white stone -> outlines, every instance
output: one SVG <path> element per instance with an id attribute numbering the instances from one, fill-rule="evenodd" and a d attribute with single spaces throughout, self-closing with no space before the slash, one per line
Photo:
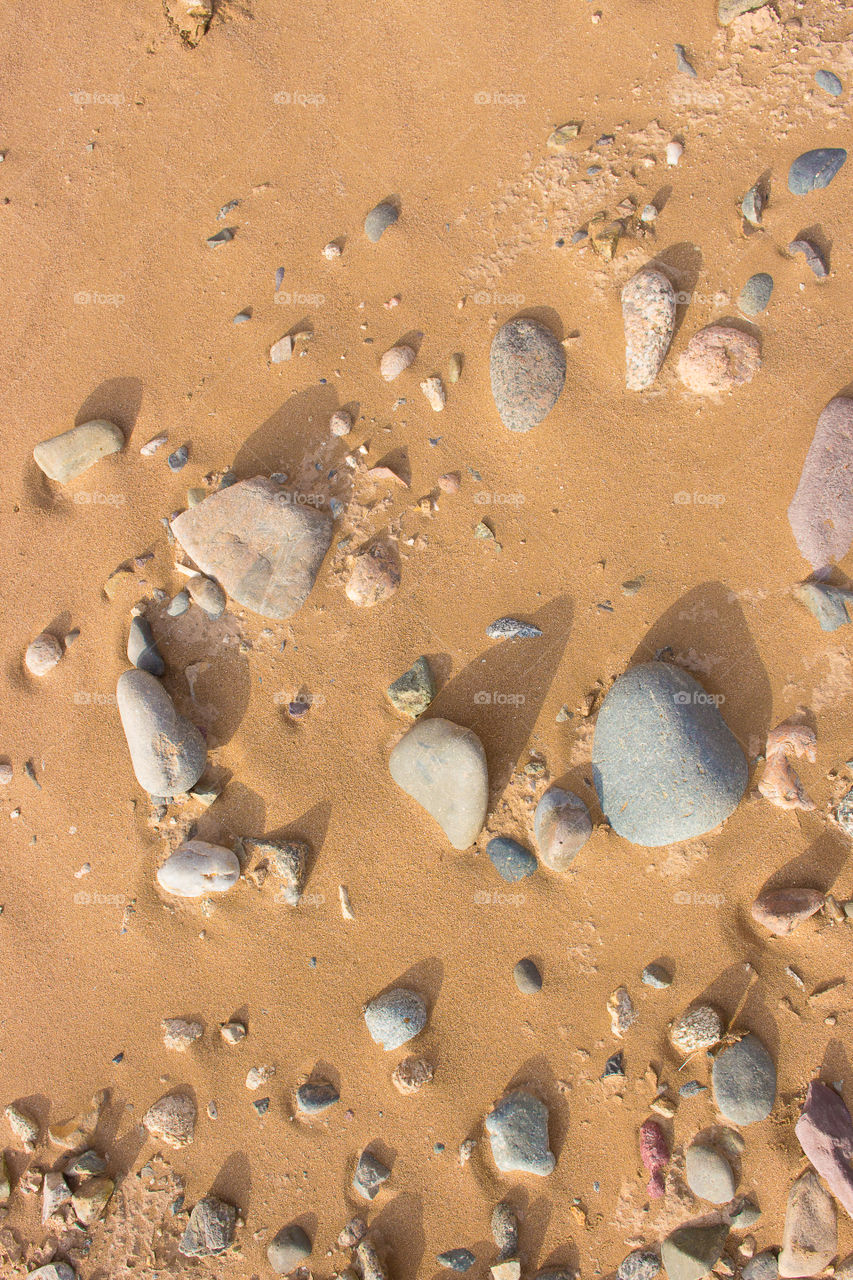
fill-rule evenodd
<path id="1" fill-rule="evenodd" d="M 190 840 L 178 848 L 157 871 L 157 881 L 165 891 L 179 897 L 196 898 L 212 893 L 225 893 L 234 886 L 240 876 L 240 864 L 235 854 L 226 848 L 209 844 L 200 840 Z"/>

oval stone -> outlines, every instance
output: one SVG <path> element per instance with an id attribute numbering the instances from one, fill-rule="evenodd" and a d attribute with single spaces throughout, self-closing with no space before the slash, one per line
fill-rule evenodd
<path id="1" fill-rule="evenodd" d="M 526 432 L 545 418 L 556 402 L 564 385 L 566 369 L 565 351 L 553 333 L 534 320 L 520 318 L 509 321 L 498 330 L 492 342 L 490 358 L 491 391 L 501 420 L 511 431 Z"/>
<path id="2" fill-rule="evenodd" d="M 847 151 L 841 148 L 819 148 L 801 154 L 793 162 L 789 170 L 788 181 L 789 190 L 794 194 L 802 195 L 818 189 L 826 188 L 847 160 Z"/>
<path id="3" fill-rule="evenodd" d="M 425 1002 L 418 993 L 406 988 L 395 988 L 376 997 L 365 1007 L 364 1018 L 369 1032 L 374 1042 L 380 1044 L 385 1051 L 396 1049 L 419 1034 L 426 1025 L 427 1013 Z"/>
<path id="4" fill-rule="evenodd" d="M 709 1146 L 696 1142 L 688 1148 L 685 1157 L 685 1173 L 687 1184 L 694 1195 L 715 1204 L 725 1204 L 733 1199 L 736 1187 L 734 1175 L 730 1164 L 721 1153 Z"/>
<path id="5" fill-rule="evenodd" d="M 387 202 L 382 202 L 373 208 L 366 216 L 364 226 L 365 233 L 370 241 L 377 242 L 385 231 L 398 220 L 399 214 L 395 206 Z"/>
<path id="6" fill-rule="evenodd" d="M 555 1166 L 555 1158 L 549 1148 L 548 1125 L 548 1109 L 542 1101 L 524 1090 L 516 1090 L 505 1096 L 485 1118 L 485 1129 L 489 1135 L 493 1157 L 500 1172 L 527 1172 L 543 1176 L 550 1174 Z"/>
<path id="7" fill-rule="evenodd" d="M 38 444 L 33 451 L 34 460 L 45 475 L 56 482 L 64 483 L 76 477 L 103 457 L 123 449 L 125 441 L 122 431 L 112 423 L 102 420 L 94 420 L 77 426 L 61 434 Z"/>
<path id="8" fill-rule="evenodd" d="M 482 828 L 488 804 L 488 776 L 485 752 L 479 739 L 471 730 L 460 727 L 445 719 L 435 718 L 420 721 L 408 731 L 392 751 L 389 761 L 390 773 L 395 782 L 439 823 L 454 849 L 466 849 L 473 843 Z"/>
<path id="9" fill-rule="evenodd" d="M 701 835 L 719 826 L 735 809 L 747 787 L 748 773 L 746 758 L 713 699 L 692 676 L 677 667 L 660 662 L 650 662 L 634 667 L 617 679 L 603 701 L 596 724 L 593 747 L 593 775 L 602 810 L 614 830 L 637 845 L 657 847 Z"/>
<path id="10" fill-rule="evenodd" d="M 566 870 L 592 833 L 592 824 L 585 802 L 573 793 L 552 785 L 542 796 L 535 811 L 534 827 L 537 845 L 542 862 L 551 869 L 560 872 Z"/>
<path id="11" fill-rule="evenodd" d="M 676 298 L 672 284 L 665 275 L 651 267 L 645 267 L 635 274 L 623 287 L 621 297 L 626 348 L 626 386 L 628 390 L 643 391 L 654 382 L 671 343 L 676 315 Z"/>
<path id="12" fill-rule="evenodd" d="M 501 836 L 490 839 L 486 847 L 487 855 L 503 880 L 512 883 L 525 878 L 534 873 L 538 865 L 535 855 L 510 837 Z"/>
<path id="13" fill-rule="evenodd" d="M 135 774 L 140 785 L 150 794 L 168 798 L 187 791 L 198 781 L 205 767 L 207 755 L 205 742 L 199 730 L 178 712 L 165 689 L 153 675 L 143 670 L 128 670 L 120 676 L 117 685 L 117 703 Z"/>
<path id="14" fill-rule="evenodd" d="M 157 871 L 157 881 L 164 890 L 179 897 L 196 898 L 212 893 L 224 893 L 236 883 L 240 874 L 240 862 L 231 850 L 199 840 L 189 840 L 179 847 Z"/>
<path id="15" fill-rule="evenodd" d="M 813 440 L 805 460 L 797 489 L 788 509 L 788 519 L 800 552 L 817 569 L 825 568 L 845 555 L 853 538 L 853 488 L 849 479 L 853 465 L 853 398 L 843 396 L 832 399 L 819 416 Z"/>
<path id="16" fill-rule="evenodd" d="M 712 1070 L 712 1084 L 715 1102 L 724 1118 L 735 1124 L 744 1125 L 760 1121 L 770 1114 L 776 1098 L 776 1069 L 770 1054 L 758 1038 L 749 1033 L 735 1044 L 722 1050 L 715 1059 Z"/>
<path id="17" fill-rule="evenodd" d="M 739 296 L 737 305 L 743 314 L 751 316 L 757 315 L 764 311 L 769 303 L 774 286 L 773 277 L 763 272 L 755 274 L 748 279 Z"/>

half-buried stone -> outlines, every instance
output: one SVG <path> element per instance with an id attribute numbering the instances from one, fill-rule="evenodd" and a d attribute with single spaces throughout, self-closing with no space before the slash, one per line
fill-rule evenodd
<path id="1" fill-rule="evenodd" d="M 544 1103 L 527 1091 L 517 1090 L 506 1095 L 485 1118 L 485 1127 L 490 1139 L 493 1157 L 500 1172 L 526 1172 L 544 1176 L 553 1172 L 556 1160 L 549 1148 L 548 1129 L 548 1110 Z"/>
<path id="2" fill-rule="evenodd" d="M 503 880 L 510 883 L 516 882 L 536 872 L 538 864 L 535 855 L 510 837 L 499 836 L 491 839 L 486 846 L 487 855 Z"/>
<path id="3" fill-rule="evenodd" d="M 819 148 L 804 153 L 797 157 L 791 165 L 788 177 L 789 190 L 794 194 L 802 195 L 827 187 L 847 160 L 847 151 L 841 148 Z"/>
<path id="4" fill-rule="evenodd" d="M 260 476 L 218 490 L 198 505 L 173 519 L 170 527 L 180 545 L 204 573 L 216 579 L 231 598 L 261 616 L 278 619 L 289 618 L 301 607 L 311 590 L 332 537 L 332 520 L 327 514 L 294 502 L 291 495 L 272 481 Z"/>
<path id="5" fill-rule="evenodd" d="M 424 1000 L 418 993 L 406 988 L 395 988 L 376 997 L 365 1007 L 364 1016 L 369 1033 L 376 1044 L 380 1044 L 385 1051 L 396 1049 L 416 1036 L 424 1029 L 427 1019 L 427 1012 Z"/>
<path id="6" fill-rule="evenodd" d="M 661 1244 L 661 1261 L 670 1280 L 699 1280 L 710 1272 L 720 1258 L 729 1229 L 727 1225 L 687 1225 L 674 1230 Z"/>
<path id="7" fill-rule="evenodd" d="M 592 833 L 592 823 L 585 803 L 573 793 L 552 785 L 542 796 L 535 811 L 534 826 L 537 845 L 542 862 L 551 869 L 560 872 L 566 870 Z"/>
<path id="8" fill-rule="evenodd" d="M 658 847 L 703 834 L 719 826 L 736 809 L 748 782 L 748 767 L 743 753 L 715 703 L 692 676 L 678 668 L 659 661 L 636 666 L 617 679 L 605 698 L 598 715 L 593 744 L 593 777 L 603 812 L 613 829 L 631 842 L 645 847 Z"/>
<path id="9" fill-rule="evenodd" d="M 64 483 L 75 478 L 103 457 L 123 449 L 125 441 L 122 431 L 114 424 L 101 420 L 94 420 L 77 426 L 61 434 L 38 444 L 33 451 L 34 460 L 45 475 L 59 483 Z"/>
<path id="10" fill-rule="evenodd" d="M 150 794 L 168 798 L 188 791 L 200 778 L 205 768 L 207 755 L 205 740 L 197 728 L 178 712 L 165 689 L 153 675 L 143 670 L 128 670 L 119 677 L 116 693 L 118 707 L 136 778 L 142 787 Z"/>
<path id="11" fill-rule="evenodd" d="M 520 318 L 509 321 L 498 330 L 492 342 L 490 358 L 491 391 L 501 420 L 511 431 L 526 432 L 545 418 L 556 402 L 564 386 L 566 367 L 565 352 L 553 333 L 534 320 Z"/>
<path id="12" fill-rule="evenodd" d="M 853 488 L 848 481 L 853 463 L 853 399 L 844 396 L 832 399 L 819 416 L 813 440 L 805 460 L 797 489 L 788 509 L 788 519 L 800 552 L 816 570 L 824 569 L 845 555 L 853 538 Z"/>
<path id="13" fill-rule="evenodd" d="M 738 1125 L 747 1125 L 763 1120 L 770 1114 L 776 1098 L 776 1069 L 770 1054 L 758 1038 L 750 1033 L 717 1054 L 712 1069 L 712 1085 L 715 1102 L 724 1119 Z"/>
<path id="14" fill-rule="evenodd" d="M 439 823 L 453 847 L 460 850 L 470 847 L 482 829 L 488 804 L 488 776 L 485 752 L 476 734 L 443 718 L 433 718 L 417 722 L 396 745 L 390 755 L 389 766 L 392 779 Z"/>
<path id="15" fill-rule="evenodd" d="M 240 864 L 235 854 L 226 848 L 194 839 L 183 844 L 162 864 L 157 873 L 157 880 L 161 888 L 176 896 L 188 898 L 196 898 L 212 893 L 225 893 L 239 880 Z"/>

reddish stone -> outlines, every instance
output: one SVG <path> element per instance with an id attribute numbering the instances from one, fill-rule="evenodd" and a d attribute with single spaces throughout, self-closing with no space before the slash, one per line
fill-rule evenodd
<path id="1" fill-rule="evenodd" d="M 820 891 L 808 888 L 785 888 L 776 890 L 769 890 L 760 894 L 753 904 L 751 913 L 754 920 L 765 927 L 776 936 L 782 937 L 790 935 L 801 922 L 816 913 L 824 903 L 825 895 Z"/>
<path id="2" fill-rule="evenodd" d="M 853 1171 L 849 1165 L 853 1155 L 853 1120 L 842 1098 L 831 1088 L 819 1081 L 812 1081 L 809 1086 L 801 1115 L 795 1127 L 796 1135 L 805 1154 L 851 1217 L 853 1217 Z"/>

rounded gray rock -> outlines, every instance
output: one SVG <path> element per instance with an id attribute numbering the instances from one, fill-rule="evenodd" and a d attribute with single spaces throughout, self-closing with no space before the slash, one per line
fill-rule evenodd
<path id="1" fill-rule="evenodd" d="M 476 733 L 437 717 L 418 721 L 395 746 L 389 758 L 389 770 L 394 781 L 438 822 L 453 847 L 460 850 L 468 848 L 478 836 L 485 820 L 488 801 L 488 776 L 485 752 Z"/>
<path id="2" fill-rule="evenodd" d="M 703 834 L 719 826 L 736 809 L 748 782 L 748 767 L 743 752 L 722 717 L 714 699 L 687 672 L 659 661 L 637 665 L 617 679 L 605 698 L 598 715 L 593 744 L 593 777 L 604 815 L 618 834 L 640 846 L 658 847 Z"/>
<path id="3" fill-rule="evenodd" d="M 536 871 L 538 864 L 535 855 L 510 837 L 499 836 L 491 839 L 486 846 L 487 855 L 503 880 L 510 883 L 516 882 L 527 877 Z"/>
<path id="4" fill-rule="evenodd" d="M 141 670 L 128 670 L 120 676 L 117 685 L 117 703 L 135 774 L 140 785 L 150 794 L 168 798 L 187 791 L 198 781 L 205 768 L 207 755 L 206 744 L 199 730 L 178 712 L 165 689 L 153 675 Z"/>
<path id="5" fill-rule="evenodd" d="M 506 1095 L 485 1118 L 485 1128 L 490 1138 L 492 1152 L 497 1168 L 502 1172 L 527 1172 L 543 1176 L 551 1173 L 555 1166 L 555 1158 L 549 1147 L 547 1106 L 537 1098 L 524 1090 L 516 1090 Z"/>
<path id="6" fill-rule="evenodd" d="M 307 1081 L 298 1088 L 296 1092 L 297 1105 L 300 1111 L 307 1114 L 316 1114 L 325 1111 L 339 1100 L 339 1093 L 328 1081 L 316 1079 Z"/>
<path id="7" fill-rule="evenodd" d="M 565 871 L 592 834 L 592 824 L 588 810 L 583 800 L 572 792 L 552 785 L 542 796 L 535 811 L 534 830 L 541 861 L 550 869 L 560 872 Z"/>
<path id="8" fill-rule="evenodd" d="M 525 994 L 533 994 L 539 992 L 542 987 L 542 979 L 540 971 L 532 959 L 524 958 L 515 965 L 513 974 L 518 990 Z"/>
<path id="9" fill-rule="evenodd" d="M 274 1272 L 280 1275 L 287 1275 L 312 1253 L 312 1244 L 310 1239 L 302 1228 L 294 1224 L 280 1230 L 267 1247 L 267 1258 Z"/>
<path id="10" fill-rule="evenodd" d="M 553 333 L 534 320 L 520 318 L 509 321 L 500 328 L 492 341 L 490 357 L 491 390 L 501 421 L 512 431 L 525 432 L 544 419 L 556 402 L 564 385 L 566 369 L 565 351 Z"/>
<path id="11" fill-rule="evenodd" d="M 748 279 L 739 296 L 737 305 L 743 314 L 751 316 L 757 315 L 764 311 L 769 303 L 774 286 L 773 277 L 763 272 L 755 274 Z"/>
<path id="12" fill-rule="evenodd" d="M 399 213 L 395 206 L 387 202 L 382 202 L 373 208 L 365 218 L 364 231 L 370 241 L 378 242 L 384 232 L 398 220 Z"/>
<path id="13" fill-rule="evenodd" d="M 802 195 L 827 187 L 847 160 L 847 151 L 841 148 L 819 148 L 801 154 L 793 162 L 789 170 L 788 181 L 789 190 L 794 194 Z"/>
<path id="14" fill-rule="evenodd" d="M 491 1228 L 493 1239 L 499 1251 L 499 1260 L 509 1259 L 516 1255 L 518 1248 L 518 1218 L 516 1212 L 510 1204 L 502 1201 L 495 1206 L 491 1218 Z"/>
<path id="15" fill-rule="evenodd" d="M 424 1029 L 427 1019 L 427 1012 L 424 1000 L 417 992 L 404 988 L 395 988 L 374 998 L 365 1008 L 364 1016 L 371 1038 L 386 1051 L 396 1049 L 416 1036 Z"/>
<path id="16" fill-rule="evenodd" d="M 715 1204 L 725 1204 L 731 1201 L 735 1193 L 736 1183 L 731 1166 L 722 1154 L 713 1148 L 702 1143 L 697 1142 L 688 1147 L 685 1157 L 685 1173 L 687 1184 L 694 1195 Z"/>
<path id="17" fill-rule="evenodd" d="M 776 1072 L 775 1065 L 768 1051 L 756 1036 L 748 1034 L 735 1044 L 722 1050 L 715 1059 L 712 1070 L 712 1086 L 716 1105 L 724 1118 L 735 1124 L 744 1125 L 763 1120 L 770 1114 L 776 1098 Z"/>

